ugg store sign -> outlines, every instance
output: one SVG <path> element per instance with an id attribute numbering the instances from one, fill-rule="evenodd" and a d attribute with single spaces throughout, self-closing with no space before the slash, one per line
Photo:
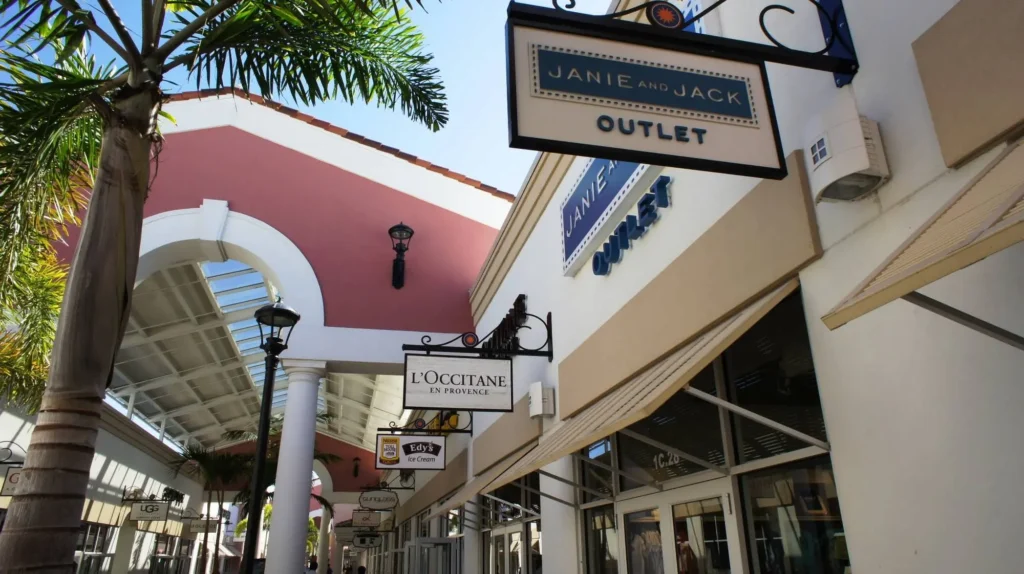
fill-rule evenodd
<path id="1" fill-rule="evenodd" d="M 404 409 L 443 409 L 473 411 L 510 412 L 513 406 L 512 383 L 512 359 L 500 359 L 427 355 L 406 355 L 404 389 Z"/>

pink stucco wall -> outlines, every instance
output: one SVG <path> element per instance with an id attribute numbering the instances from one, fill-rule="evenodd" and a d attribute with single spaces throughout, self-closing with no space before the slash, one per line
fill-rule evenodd
<path id="1" fill-rule="evenodd" d="M 316 274 L 325 299 L 326 324 L 332 326 L 392 330 L 459 332 L 473 329 L 468 294 L 494 240 L 497 230 L 387 187 L 234 128 L 222 127 L 167 135 L 160 158 L 159 172 L 145 209 L 146 217 L 165 211 L 199 207 L 204 199 L 227 200 L 230 210 L 260 219 L 283 233 L 305 254 Z M 391 288 L 391 267 L 394 256 L 386 230 L 401 220 L 416 230 L 407 259 L 405 288 L 398 290 Z M 301 312 L 302 301 L 287 301 Z"/>

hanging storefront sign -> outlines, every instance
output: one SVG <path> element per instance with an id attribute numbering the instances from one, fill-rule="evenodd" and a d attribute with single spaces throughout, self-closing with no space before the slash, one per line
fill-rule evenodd
<path id="1" fill-rule="evenodd" d="M 166 521 L 170 506 L 169 502 L 155 501 L 132 502 L 129 519 L 135 521 Z"/>
<path id="2" fill-rule="evenodd" d="M 513 407 L 512 384 L 512 362 L 510 358 L 493 358 L 459 357 L 432 355 L 405 355 L 404 409 L 436 409 L 499 412 L 511 412 Z"/>
<path id="3" fill-rule="evenodd" d="M 15 494 L 16 488 L 20 480 L 23 467 L 19 466 L 11 466 L 6 469 L 5 479 L 2 488 L 0 488 L 0 496 L 12 496 Z"/>
<path id="4" fill-rule="evenodd" d="M 356 548 L 376 548 L 381 546 L 382 540 L 381 536 L 375 533 L 371 534 L 365 533 L 360 533 L 355 536 L 353 540 L 353 546 Z"/>
<path id="5" fill-rule="evenodd" d="M 378 434 L 376 446 L 376 468 L 380 470 L 390 469 L 445 470 L 445 452 L 446 436 L 403 435 L 385 434 Z"/>
<path id="6" fill-rule="evenodd" d="M 355 527 L 365 527 L 374 528 L 379 526 L 381 522 L 381 513 L 374 511 L 355 510 L 352 514 L 352 525 Z"/>
<path id="7" fill-rule="evenodd" d="M 196 533 L 215 532 L 218 524 L 218 519 L 212 517 L 210 520 L 202 519 L 193 519 L 188 522 L 189 532 Z"/>
<path id="8" fill-rule="evenodd" d="M 374 510 L 390 510 L 396 508 L 399 502 L 399 497 L 397 492 L 381 490 L 369 490 L 361 493 L 358 500 L 360 506 L 365 509 Z"/>
<path id="9" fill-rule="evenodd" d="M 517 148 L 776 179 L 786 177 L 786 168 L 763 60 L 693 49 L 681 42 L 666 41 L 662 30 L 641 24 L 585 18 L 576 14 L 515 4 L 509 5 L 507 26 L 509 85 L 510 145 Z"/>

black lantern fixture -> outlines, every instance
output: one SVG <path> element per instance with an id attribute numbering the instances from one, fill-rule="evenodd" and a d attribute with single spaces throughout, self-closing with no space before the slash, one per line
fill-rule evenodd
<path id="1" fill-rule="evenodd" d="M 405 272 L 405 263 L 404 256 L 409 247 L 414 232 L 412 228 L 400 222 L 399 224 L 391 227 L 388 231 L 392 241 L 393 248 L 396 253 L 396 257 L 393 263 L 392 284 L 395 289 L 400 289 L 404 286 Z"/>
<path id="2" fill-rule="evenodd" d="M 256 449 L 254 470 L 251 485 L 249 512 L 251 518 L 257 516 L 262 508 L 266 487 L 266 462 L 275 376 L 280 354 L 288 348 L 287 344 L 294 327 L 300 319 L 300 315 L 292 309 L 282 304 L 279 297 L 277 302 L 259 308 L 254 315 L 260 332 L 261 348 L 266 354 L 264 380 Z M 247 574 L 254 573 L 256 551 L 258 542 L 260 520 L 250 518 L 247 528 L 243 554 L 243 571 Z"/>
<path id="3" fill-rule="evenodd" d="M 357 477 L 359 476 L 361 461 L 360 457 L 355 457 L 353 460 L 353 477 Z"/>

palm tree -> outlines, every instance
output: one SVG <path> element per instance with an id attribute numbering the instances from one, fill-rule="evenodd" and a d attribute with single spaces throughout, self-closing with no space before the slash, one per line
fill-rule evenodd
<path id="1" fill-rule="evenodd" d="M 182 471 L 201 479 L 207 498 L 207 527 L 204 531 L 201 562 L 204 566 L 207 562 L 208 548 L 209 523 L 212 518 L 212 497 L 216 496 L 218 507 L 217 526 L 214 549 L 213 568 L 214 574 L 219 574 L 219 559 L 222 525 L 221 514 L 224 504 L 226 489 L 246 474 L 251 465 L 251 457 L 239 454 L 212 451 L 197 443 L 191 443 L 186 445 L 178 460 L 172 464 L 172 469 L 176 475 Z"/>
<path id="2" fill-rule="evenodd" d="M 311 554 L 316 551 L 319 540 L 319 530 L 312 518 L 310 518 L 307 533 L 307 554 Z M 326 499 L 318 495 L 311 493 L 311 498 L 318 501 L 325 512 L 322 516 L 321 520 L 333 520 L 334 514 L 333 505 Z M 263 516 L 262 530 L 269 531 L 272 514 L 272 504 L 269 502 L 264 505 Z M 241 536 L 245 533 L 248 525 L 248 517 L 240 519 L 235 528 L 235 536 Z"/>
<path id="3" fill-rule="evenodd" d="M 267 457 L 265 465 L 265 474 L 268 488 L 276 482 L 277 471 L 280 451 L 281 434 L 283 427 L 283 413 L 272 416 L 269 427 Z M 227 443 L 244 442 L 255 443 L 257 439 L 256 433 L 248 430 L 232 430 L 224 433 L 222 437 Z M 240 508 L 243 515 L 247 514 L 250 502 L 251 490 L 251 476 L 247 475 L 245 485 L 237 494 L 234 501 Z M 313 458 L 325 465 L 340 461 L 340 457 L 329 453 L 324 453 L 314 449 Z M 317 413 L 316 418 L 317 423 L 329 423 L 335 416 L 327 413 Z M 316 495 L 311 495 L 316 499 Z"/>
<path id="4" fill-rule="evenodd" d="M 18 493 L 11 502 L 0 540 L 0 564 L 12 570 L 65 571 L 71 566 L 104 396 L 129 315 L 138 262 L 144 203 L 151 185 L 151 167 L 161 140 L 156 124 L 163 100 L 162 83 L 168 73 L 183 67 L 200 87 L 250 86 L 268 100 L 281 96 L 309 105 L 336 99 L 373 101 L 406 114 L 436 131 L 448 121 L 445 100 L 432 57 L 422 52 L 423 37 L 402 15 L 400 4 L 412 8 L 411 0 L 141 0 L 141 21 L 127 27 L 108 0 L 97 0 L 96 13 L 79 0 L 0 0 L 0 40 L 6 42 L 0 56 L 0 225 L 0 280 L 6 281 L 23 251 L 34 243 L 28 222 L 43 220 L 57 205 L 61 213 L 74 213 L 71 196 L 78 188 L 91 187 L 91 198 L 71 269 L 56 332 L 48 379 Z M 101 66 L 87 54 L 91 41 L 106 43 L 119 59 Z"/>

